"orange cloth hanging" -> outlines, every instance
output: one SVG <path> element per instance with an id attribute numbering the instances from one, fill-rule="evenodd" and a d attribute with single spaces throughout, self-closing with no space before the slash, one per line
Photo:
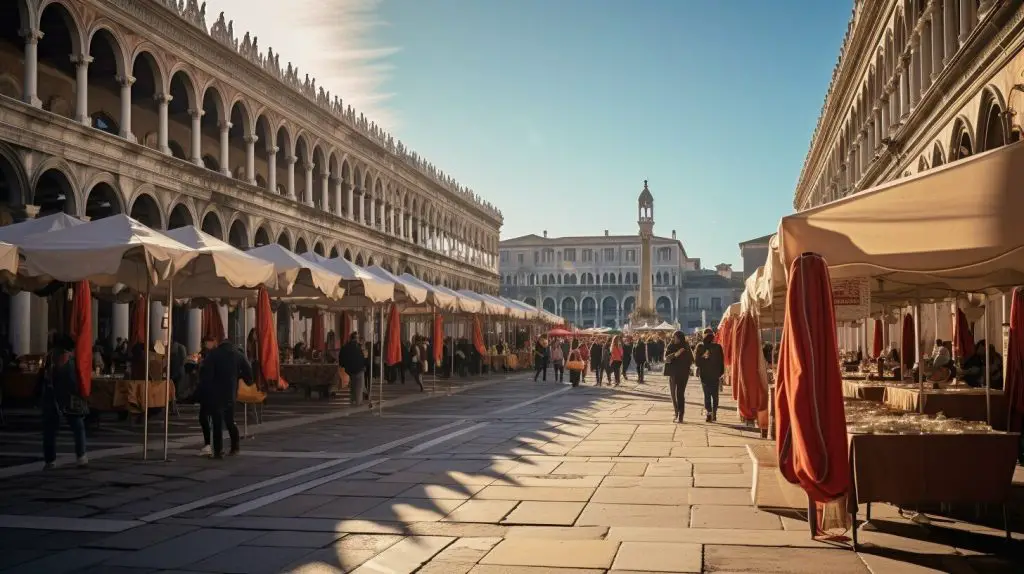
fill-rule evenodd
<path id="1" fill-rule="evenodd" d="M 314 313 L 312 320 L 311 346 L 312 350 L 322 353 L 324 352 L 326 343 L 325 336 L 325 329 L 323 313 L 317 309 Z"/>
<path id="2" fill-rule="evenodd" d="M 280 374 L 280 367 L 279 350 L 276 338 L 276 328 L 268 294 L 265 287 L 259 287 L 256 309 L 256 323 L 258 356 L 260 377 L 268 386 L 276 384 L 279 388 L 284 389 L 288 386 Z"/>
<path id="3" fill-rule="evenodd" d="M 477 351 L 482 355 L 486 355 L 486 348 L 482 331 L 482 329 L 479 317 L 474 317 L 473 328 L 473 344 Z"/>
<path id="4" fill-rule="evenodd" d="M 402 362 L 401 331 L 401 326 L 399 313 L 396 305 L 391 306 L 386 335 L 385 363 L 389 366 L 393 366 Z"/>
<path id="5" fill-rule="evenodd" d="M 443 357 L 443 347 L 444 343 L 443 338 L 443 319 L 441 314 L 435 312 L 434 316 L 433 331 L 433 348 L 435 365 L 441 364 Z"/>
<path id="6" fill-rule="evenodd" d="M 73 285 L 73 303 L 70 328 L 71 335 L 75 342 L 74 354 L 80 395 L 84 397 L 90 397 L 93 360 L 92 314 L 91 288 L 88 281 L 79 281 Z"/>
<path id="7" fill-rule="evenodd" d="M 203 306 L 202 315 L 202 335 L 203 339 L 212 339 L 218 342 L 218 343 L 226 339 L 226 333 L 219 307 L 215 304 L 211 302 Z"/>
<path id="8" fill-rule="evenodd" d="M 744 420 L 757 420 L 761 429 L 767 428 L 768 400 L 767 373 L 763 366 L 764 358 L 760 343 L 758 318 L 745 312 L 733 324 L 733 346 L 731 370 L 734 392 L 737 396 L 739 413 Z"/>
<path id="9" fill-rule="evenodd" d="M 130 329 L 128 339 L 128 350 L 130 354 L 133 348 L 138 344 L 144 344 L 146 340 L 146 324 L 148 320 L 148 311 L 146 297 L 140 294 L 131 305 L 130 312 Z"/>
<path id="10" fill-rule="evenodd" d="M 881 319 L 875 319 L 874 322 L 873 343 L 872 350 L 872 358 L 877 360 L 882 355 L 883 349 L 883 325 Z"/>
<path id="11" fill-rule="evenodd" d="M 800 485 L 815 502 L 827 502 L 842 496 L 850 490 L 850 472 L 846 425 L 831 286 L 826 263 L 820 255 L 805 254 L 793 261 L 789 275 L 783 338 L 780 351 L 776 397 L 778 438 L 777 446 L 780 471 L 789 482 Z"/>
<path id="12" fill-rule="evenodd" d="M 963 359 L 970 357 L 975 354 L 975 342 L 968 323 L 966 316 L 962 310 L 958 308 L 956 311 L 953 328 L 953 339 L 954 355 L 956 358 Z"/>
<path id="13" fill-rule="evenodd" d="M 916 362 L 917 348 L 915 341 L 916 339 L 914 321 L 913 316 L 909 313 L 904 316 L 902 331 L 902 345 L 901 354 L 902 364 L 906 371 L 910 371 Z"/>

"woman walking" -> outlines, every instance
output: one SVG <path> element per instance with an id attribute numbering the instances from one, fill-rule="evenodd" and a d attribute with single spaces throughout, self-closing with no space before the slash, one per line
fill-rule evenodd
<path id="1" fill-rule="evenodd" d="M 546 381 L 547 369 L 549 357 L 548 341 L 546 335 L 541 335 L 536 342 L 534 348 L 534 364 L 535 370 L 534 381 L 537 381 L 538 376 L 543 375 L 542 381 Z"/>
<path id="2" fill-rule="evenodd" d="M 614 377 L 614 385 L 619 386 L 620 382 L 623 354 L 623 350 L 619 336 L 616 336 L 612 338 L 610 345 L 610 370 Z"/>
<path id="3" fill-rule="evenodd" d="M 603 346 L 595 339 L 590 348 L 590 363 L 596 377 L 596 386 L 602 386 L 602 382 L 604 358 Z"/>
<path id="4" fill-rule="evenodd" d="M 560 383 L 564 381 L 564 356 L 562 346 L 560 342 L 557 342 L 550 346 L 550 357 L 553 367 L 553 378 L 555 382 Z"/>
<path id="5" fill-rule="evenodd" d="M 417 335 L 414 340 L 409 350 L 409 369 L 419 387 L 421 392 L 425 391 L 422 380 L 422 375 L 425 370 L 426 362 L 425 358 L 426 354 L 424 346 L 424 340 L 422 336 Z M 402 378 L 404 381 L 404 374 Z"/>
<path id="6" fill-rule="evenodd" d="M 56 448 L 56 437 L 60 426 L 61 418 L 65 419 L 72 431 L 78 466 L 84 466 L 88 464 L 84 418 L 89 413 L 87 401 L 81 395 L 74 357 L 74 342 L 66 335 L 56 335 L 53 341 L 53 346 L 39 375 L 43 429 L 44 469 L 54 469 L 57 455 Z"/>
<path id="7" fill-rule="evenodd" d="M 692 352 L 681 331 L 677 331 L 673 334 L 671 342 L 665 351 L 665 374 L 669 376 L 669 386 L 675 412 L 675 421 L 679 423 L 683 422 L 685 411 L 685 391 L 694 357 Z"/>
<path id="8" fill-rule="evenodd" d="M 647 358 L 647 347 L 646 342 L 639 337 L 634 344 L 633 349 L 633 357 L 636 363 L 637 377 L 638 384 L 643 384 Z"/>

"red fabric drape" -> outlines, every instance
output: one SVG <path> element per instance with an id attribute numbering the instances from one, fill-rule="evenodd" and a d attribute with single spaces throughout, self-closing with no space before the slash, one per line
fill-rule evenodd
<path id="1" fill-rule="evenodd" d="M 744 420 L 758 420 L 760 428 L 767 428 L 768 395 L 766 374 L 761 368 L 763 357 L 759 334 L 759 322 L 755 316 L 744 313 L 733 323 L 734 329 L 731 370 L 734 392 L 737 396 L 739 413 Z"/>
<path id="2" fill-rule="evenodd" d="M 953 332 L 953 349 L 955 358 L 963 359 L 972 356 L 975 351 L 975 341 L 965 314 L 962 310 L 958 308 L 954 317 Z"/>
<path id="3" fill-rule="evenodd" d="M 388 366 L 392 366 L 401 363 L 402 359 L 401 332 L 401 327 L 400 318 L 397 306 L 392 305 L 388 320 L 388 326 L 386 334 L 385 362 Z"/>
<path id="4" fill-rule="evenodd" d="M 1007 357 L 1005 390 L 1009 411 L 1008 430 L 1012 432 L 1020 432 L 1024 426 L 1024 381 L 1024 292 L 1019 288 L 1015 288 L 1012 297 Z"/>
<path id="5" fill-rule="evenodd" d="M 433 331 L 433 348 L 435 364 L 441 364 L 443 357 L 443 319 L 441 314 L 435 312 L 434 316 Z"/>
<path id="6" fill-rule="evenodd" d="M 202 312 L 202 336 L 204 339 L 211 338 L 218 342 L 222 341 L 226 339 L 226 332 L 218 306 L 213 303 L 207 303 Z"/>
<path id="7" fill-rule="evenodd" d="M 347 312 L 342 312 L 339 317 L 339 326 L 341 334 L 341 344 L 343 345 L 349 341 L 351 334 L 351 329 L 350 318 Z"/>
<path id="8" fill-rule="evenodd" d="M 909 313 L 904 316 L 902 335 L 902 339 L 901 358 L 903 367 L 908 371 L 913 368 L 916 361 L 917 349 L 914 322 L 913 316 Z"/>
<path id="9" fill-rule="evenodd" d="M 836 329 L 831 284 L 824 259 L 814 254 L 805 254 L 793 261 L 789 276 L 783 339 L 780 349 L 778 386 L 776 392 L 779 468 L 788 481 L 801 486 L 815 502 L 827 502 L 846 494 L 851 486 L 846 425 L 836 337 Z"/>
<path id="10" fill-rule="evenodd" d="M 320 310 L 315 311 L 312 319 L 311 338 L 311 349 L 320 352 L 324 352 L 326 343 L 325 336 L 325 329 L 323 313 Z"/>
<path id="11" fill-rule="evenodd" d="M 256 309 L 256 323 L 258 356 L 260 377 L 268 386 L 276 384 L 281 388 L 287 388 L 287 383 L 280 377 L 280 367 L 279 350 L 276 338 L 276 326 L 271 308 L 269 295 L 264 287 L 259 288 Z"/>
<path id="12" fill-rule="evenodd" d="M 130 314 L 130 328 L 128 340 L 128 346 L 129 352 L 134 348 L 136 344 L 145 343 L 146 337 L 146 324 L 148 320 L 148 310 L 145 296 L 139 295 L 135 302 L 131 303 Z"/>
<path id="13" fill-rule="evenodd" d="M 91 288 L 88 281 L 79 281 L 73 285 L 73 297 L 70 329 L 71 335 L 75 342 L 75 364 L 79 382 L 79 391 L 82 397 L 88 397 L 91 392 L 91 381 L 93 365 L 92 309 Z"/>
<path id="14" fill-rule="evenodd" d="M 875 319 L 874 322 L 872 353 L 871 357 L 877 360 L 883 352 L 884 343 L 883 336 L 883 324 L 881 319 Z"/>
<path id="15" fill-rule="evenodd" d="M 482 355 L 486 355 L 486 348 L 484 341 L 481 324 L 479 317 L 474 317 L 473 328 L 473 344 L 477 351 Z"/>

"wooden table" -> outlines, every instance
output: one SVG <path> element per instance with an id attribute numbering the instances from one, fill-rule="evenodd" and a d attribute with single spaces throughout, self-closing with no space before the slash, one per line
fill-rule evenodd
<path id="1" fill-rule="evenodd" d="M 307 398 L 312 398 L 312 391 L 317 391 L 324 398 L 328 398 L 332 392 L 341 392 L 341 386 L 340 369 L 339 365 L 331 363 L 289 363 L 281 365 L 281 376 L 292 386 L 303 389 Z"/>
<path id="2" fill-rule="evenodd" d="M 90 409 L 97 411 L 125 411 L 139 415 L 147 405 L 150 409 L 167 407 L 169 397 L 174 397 L 174 387 L 172 382 L 169 394 L 167 387 L 167 381 L 149 381 L 147 389 L 146 381 L 138 380 L 103 378 L 93 378 L 92 387 L 88 401 Z"/>
<path id="3" fill-rule="evenodd" d="M 963 386 L 940 389 L 925 389 L 923 394 L 917 385 L 905 385 L 900 387 L 890 386 L 886 387 L 883 401 L 886 406 L 902 412 L 920 412 L 931 415 L 942 413 L 948 418 L 958 418 L 962 420 L 988 422 L 997 430 L 1006 430 L 1006 421 L 1007 405 L 1005 396 L 1002 390 L 991 390 L 991 422 L 987 418 L 985 389 L 981 389 Z"/>

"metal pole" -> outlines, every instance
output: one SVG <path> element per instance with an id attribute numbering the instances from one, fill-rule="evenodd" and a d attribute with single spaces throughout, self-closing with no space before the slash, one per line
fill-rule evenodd
<path id="1" fill-rule="evenodd" d="M 985 347 L 984 351 L 985 363 L 985 386 L 986 408 L 986 421 L 991 426 L 991 380 L 990 357 L 989 348 L 992 346 L 990 342 L 988 307 L 988 296 L 984 295 L 985 306 L 983 306 L 985 323 Z"/>
<path id="2" fill-rule="evenodd" d="M 148 413 L 149 405 L 148 401 L 149 395 L 150 344 L 151 330 L 151 304 L 149 290 L 148 284 L 145 299 L 145 332 L 146 330 L 144 345 L 145 357 L 144 362 L 145 372 L 144 377 L 143 420 L 144 424 L 143 435 L 144 448 L 143 459 L 148 461 Z"/>
<path id="3" fill-rule="evenodd" d="M 163 454 L 164 461 L 168 461 L 169 441 L 169 413 L 171 401 L 171 360 L 173 317 L 173 283 L 169 283 L 168 292 L 168 306 L 166 311 L 168 319 L 167 324 L 165 353 L 166 363 L 164 421 Z"/>
<path id="4" fill-rule="evenodd" d="M 378 415 L 382 416 L 383 389 L 384 377 L 384 360 L 385 338 L 384 313 L 384 306 L 382 305 L 380 309 L 380 317 L 379 321 L 380 329 L 380 350 L 378 359 L 379 371 L 379 379 L 378 386 L 379 392 L 378 411 Z"/>
<path id="5" fill-rule="evenodd" d="M 925 401 L 924 390 L 924 383 L 923 362 L 921 359 L 921 326 L 920 322 L 921 316 L 921 304 L 919 299 L 915 299 L 914 315 L 915 343 L 914 353 L 915 351 L 915 361 L 918 367 L 919 399 L 919 413 L 923 414 Z"/>

